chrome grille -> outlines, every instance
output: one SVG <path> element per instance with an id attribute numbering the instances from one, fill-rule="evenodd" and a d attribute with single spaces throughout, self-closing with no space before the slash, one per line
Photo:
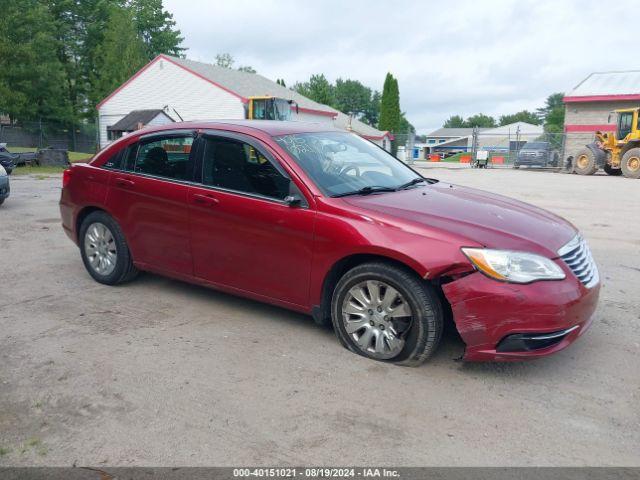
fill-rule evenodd
<path id="1" fill-rule="evenodd" d="M 576 235 L 573 239 L 560 249 L 558 253 L 562 259 L 577 277 L 587 288 L 591 288 L 599 282 L 599 275 L 598 270 L 590 250 L 585 240 L 580 235 Z"/>

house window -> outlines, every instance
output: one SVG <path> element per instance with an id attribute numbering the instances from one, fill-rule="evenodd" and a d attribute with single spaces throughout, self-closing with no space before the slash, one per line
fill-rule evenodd
<path id="1" fill-rule="evenodd" d="M 436 140 L 435 142 L 435 139 L 428 139 L 428 143 L 431 144 L 435 144 Z"/>
<path id="2" fill-rule="evenodd" d="M 438 143 L 443 143 L 447 140 L 443 139 L 440 139 L 439 138 Z"/>

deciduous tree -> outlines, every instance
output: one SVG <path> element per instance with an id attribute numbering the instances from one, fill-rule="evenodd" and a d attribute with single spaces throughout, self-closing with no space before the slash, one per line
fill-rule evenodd
<path id="1" fill-rule="evenodd" d="M 537 114 L 526 110 L 522 110 L 522 111 L 512 114 L 503 115 L 499 117 L 499 125 L 502 126 L 518 122 L 524 122 L 536 125 L 540 125 L 541 121 Z"/>
<path id="2" fill-rule="evenodd" d="M 137 33 L 133 21 L 133 14 L 129 9 L 112 8 L 104 33 L 103 41 L 96 47 L 96 74 L 91 78 L 92 90 L 91 100 L 96 104 L 130 77 L 147 62 L 146 46 Z"/>
<path id="3" fill-rule="evenodd" d="M 446 128 L 464 128 L 465 126 L 465 121 L 463 117 L 459 115 L 452 115 L 444 122 L 443 127 Z"/>
<path id="4" fill-rule="evenodd" d="M 323 74 L 313 74 L 307 82 L 298 82 L 293 85 L 293 90 L 316 102 L 330 106 L 334 106 L 334 88 Z"/>

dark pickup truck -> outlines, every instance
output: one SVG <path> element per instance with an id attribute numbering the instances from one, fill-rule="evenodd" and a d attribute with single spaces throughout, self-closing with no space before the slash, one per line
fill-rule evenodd
<path id="1" fill-rule="evenodd" d="M 553 145 L 550 142 L 527 142 L 518 153 L 517 157 L 514 163 L 514 168 L 518 168 L 522 166 L 558 167 L 560 156 L 558 151 L 554 149 Z"/>

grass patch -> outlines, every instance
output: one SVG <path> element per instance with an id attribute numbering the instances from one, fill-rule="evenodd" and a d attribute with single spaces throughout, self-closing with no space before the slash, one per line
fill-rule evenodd
<path id="1" fill-rule="evenodd" d="M 52 174 L 59 174 L 64 171 L 65 167 L 51 166 L 23 166 L 21 167 L 16 167 L 13 171 L 11 176 L 36 175 L 38 176 L 38 179 L 43 179 Z"/>
<path id="2" fill-rule="evenodd" d="M 81 162 L 85 162 L 89 160 L 94 154 L 90 153 L 77 152 L 73 151 L 68 152 L 70 163 Z M 7 149 L 12 153 L 16 153 L 33 152 L 37 150 L 37 147 L 17 147 L 7 146 Z"/>
<path id="3" fill-rule="evenodd" d="M 0 447 L 0 457 L 7 455 L 11 452 L 11 449 L 3 447 Z"/>
<path id="4" fill-rule="evenodd" d="M 29 451 L 33 451 L 40 456 L 47 456 L 48 450 L 44 443 L 38 438 L 30 438 L 26 443 L 22 445 L 20 452 L 23 455 Z"/>

